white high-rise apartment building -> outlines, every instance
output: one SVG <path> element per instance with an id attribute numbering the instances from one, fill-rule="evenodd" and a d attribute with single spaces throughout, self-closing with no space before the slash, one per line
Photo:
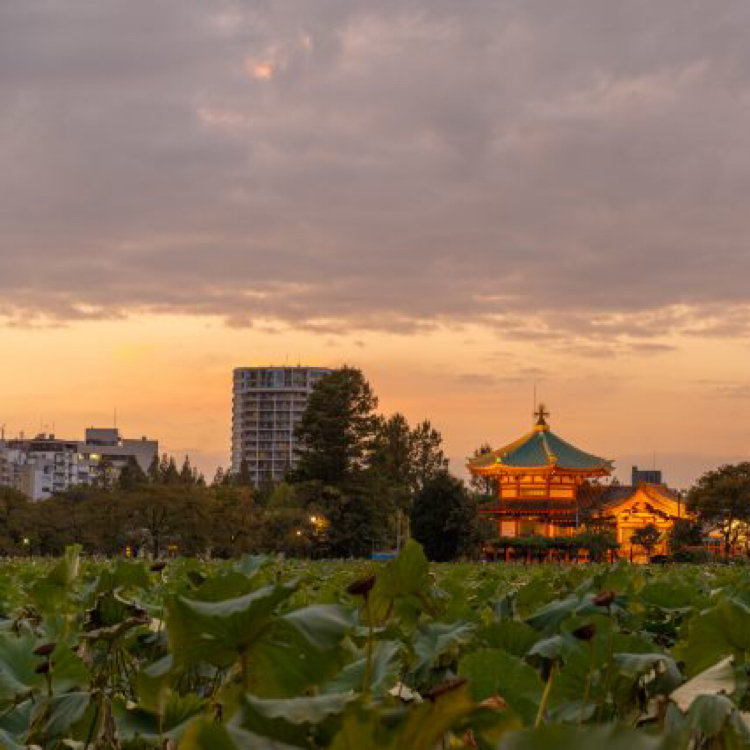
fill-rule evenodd
<path id="1" fill-rule="evenodd" d="M 268 481 L 280 481 L 288 469 L 294 465 L 296 444 L 294 430 L 306 407 L 309 395 L 316 383 L 323 377 L 331 373 L 333 369 L 313 367 L 243 367 L 234 369 L 233 393 L 232 471 L 239 474 L 243 460 L 255 485 Z"/>
<path id="2" fill-rule="evenodd" d="M 41 434 L 31 439 L 16 439 L 0 440 L 0 486 L 9 486 L 21 491 L 33 500 L 40 500 L 77 485 L 93 484 L 105 474 L 110 479 L 114 479 L 129 461 L 135 460 L 143 471 L 147 471 L 152 461 L 158 454 L 158 442 L 144 437 L 137 439 L 124 439 L 116 428 L 92 428 L 85 430 L 85 439 L 81 441 L 60 439 L 52 435 Z"/>

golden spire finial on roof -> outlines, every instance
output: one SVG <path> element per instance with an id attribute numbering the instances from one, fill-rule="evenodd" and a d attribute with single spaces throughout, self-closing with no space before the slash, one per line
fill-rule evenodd
<path id="1" fill-rule="evenodd" d="M 544 404 L 540 403 L 538 407 L 534 413 L 534 417 L 537 419 L 536 424 L 536 428 L 543 429 L 548 429 L 548 424 L 546 418 L 550 416 L 550 412 L 546 408 Z"/>

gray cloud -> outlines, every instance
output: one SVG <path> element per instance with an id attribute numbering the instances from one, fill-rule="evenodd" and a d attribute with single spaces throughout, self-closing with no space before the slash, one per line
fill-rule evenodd
<path id="1" fill-rule="evenodd" d="M 750 214 L 750 7 L 742 0 L 708 3 L 578 0 L 553 8 L 546 2 L 386 0 L 375 5 L 354 0 L 91 2 L 5 0 L 0 9 L 0 313 L 16 323 L 123 315 L 138 310 L 219 314 L 234 326 L 269 317 L 325 333 L 358 327 L 411 331 L 449 321 L 479 321 L 512 338 L 560 339 L 584 354 L 661 351 L 664 345 L 652 340 L 677 331 L 703 336 L 749 335 Z"/>

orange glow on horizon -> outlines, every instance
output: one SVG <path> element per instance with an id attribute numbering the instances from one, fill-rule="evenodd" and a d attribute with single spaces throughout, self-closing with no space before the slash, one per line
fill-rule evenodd
<path id="1" fill-rule="evenodd" d="M 115 409 L 124 435 L 157 437 L 162 448 L 180 458 L 188 453 L 210 478 L 217 465 L 228 465 L 230 433 L 232 368 L 239 366 L 301 363 L 328 366 L 349 364 L 360 367 L 374 386 L 383 413 L 403 412 L 412 423 L 428 418 L 442 432 L 453 472 L 465 476 L 465 459 L 485 440 L 498 448 L 531 429 L 533 384 L 551 411 L 550 425 L 557 434 L 584 450 L 616 460 L 619 478 L 627 480 L 632 461 L 650 464 L 653 452 L 668 481 L 680 488 L 710 466 L 746 455 L 750 444 L 747 427 L 750 401 L 723 394 L 719 384 L 736 381 L 736 373 L 750 364 L 750 354 L 730 340 L 676 340 L 672 351 L 628 356 L 626 361 L 549 351 L 530 342 L 506 341 L 493 330 L 477 326 L 439 327 L 419 335 L 361 331 L 339 335 L 312 333 L 292 326 L 264 325 L 259 321 L 251 328 L 231 328 L 215 317 L 141 316 L 124 320 L 75 322 L 64 328 L 0 328 L 0 346 L 14 355 L 0 359 L 0 383 L 4 397 L 0 424 L 5 424 L 6 435 L 54 430 L 60 436 L 79 437 L 87 425 L 111 425 Z"/>

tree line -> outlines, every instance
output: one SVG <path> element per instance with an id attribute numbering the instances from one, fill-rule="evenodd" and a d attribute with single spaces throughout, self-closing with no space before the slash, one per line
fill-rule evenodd
<path id="1" fill-rule="evenodd" d="M 146 552 L 157 557 L 166 554 L 232 556 L 250 552 L 268 552 L 331 557 L 362 556 L 399 546 L 409 535 L 418 539 L 431 559 L 440 561 L 479 554 L 483 536 L 478 513 L 480 502 L 497 493 L 493 479 L 473 478 L 468 486 L 450 474 L 440 434 L 427 419 L 412 427 L 401 413 L 387 416 L 377 413 L 378 398 L 360 370 L 346 366 L 321 379 L 314 388 L 296 431 L 299 445 L 296 465 L 280 484 L 252 486 L 246 464 L 235 475 L 220 469 L 209 483 L 186 458 L 180 465 L 170 456 L 157 457 L 145 473 L 134 460 L 119 472 L 103 470 L 95 486 L 77 486 L 43 501 L 33 502 L 15 490 L 0 487 L 0 555 L 60 554 L 67 544 L 78 543 L 89 553 L 107 555 Z M 719 534 L 725 555 L 750 554 L 750 462 L 723 466 L 702 476 L 688 494 L 687 505 L 695 520 L 677 523 L 669 546 L 686 559 L 695 558 L 708 531 Z M 640 530 L 632 541 L 650 553 L 659 540 L 657 529 Z M 588 530 L 607 532 L 583 521 Z M 491 450 L 485 443 L 473 455 Z"/>
<path id="2" fill-rule="evenodd" d="M 77 543 L 88 553 L 107 555 L 146 552 L 157 557 L 166 554 L 232 556 L 254 551 L 332 557 L 368 555 L 377 550 L 392 549 L 408 536 L 417 537 L 433 560 L 449 559 L 478 552 L 477 495 L 449 473 L 440 433 L 426 420 L 412 427 L 402 414 L 378 415 L 377 398 L 361 370 L 345 367 L 323 378 L 315 387 L 297 429 L 299 448 L 296 465 L 278 485 L 251 486 L 246 465 L 235 475 L 220 469 L 209 483 L 186 458 L 180 467 L 172 456 L 157 457 L 145 473 L 134 460 L 118 473 L 104 470 L 95 486 L 76 486 L 46 500 L 33 502 L 15 490 L 0 487 L 0 554 L 60 554 L 68 544 Z"/>

